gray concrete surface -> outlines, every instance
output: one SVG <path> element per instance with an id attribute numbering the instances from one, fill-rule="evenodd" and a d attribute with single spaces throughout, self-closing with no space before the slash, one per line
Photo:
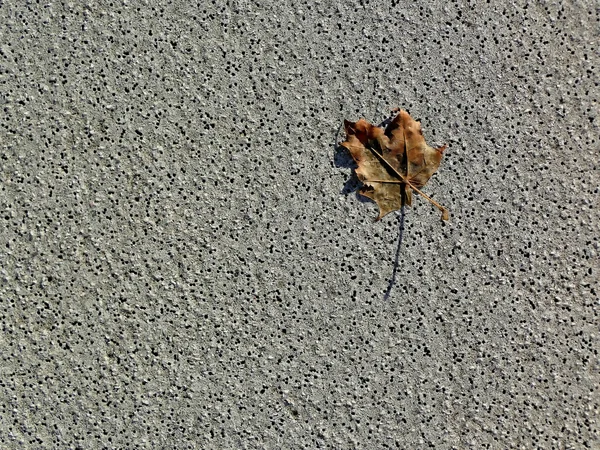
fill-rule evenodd
<path id="1" fill-rule="evenodd" d="M 598 78 L 599 12 L 597 2 L 397 2 L 328 1 L 20 2 L 0 2 L 0 227 L 0 370 L 0 449 L 600 449 L 598 336 L 599 166 Z M 451 211 L 451 222 L 441 225 L 438 212 L 418 197 L 414 208 L 375 223 L 376 205 L 356 197 L 347 155 L 338 149 L 342 119 L 383 121 L 392 107 L 402 107 L 421 120 L 430 145 L 450 144 L 443 165 L 424 190 Z"/>

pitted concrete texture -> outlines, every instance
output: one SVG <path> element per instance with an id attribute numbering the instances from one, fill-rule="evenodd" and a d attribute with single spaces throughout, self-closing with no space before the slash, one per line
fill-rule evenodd
<path id="1" fill-rule="evenodd" d="M 542 2 L 204 1 L 20 2 L 0 2 L 0 359 L 0 449 L 599 449 L 599 235 L 599 10 L 596 2 Z M 413 207 L 374 223 L 378 206 L 354 194 L 358 186 L 348 154 L 338 147 L 343 119 L 383 122 L 399 106 L 421 121 L 429 145 L 449 144 L 439 170 L 423 190 L 451 211 L 450 222 L 441 224 L 438 211 L 417 195 Z"/>

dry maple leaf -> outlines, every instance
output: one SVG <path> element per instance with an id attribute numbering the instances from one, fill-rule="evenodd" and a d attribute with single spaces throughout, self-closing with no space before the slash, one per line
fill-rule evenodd
<path id="1" fill-rule="evenodd" d="M 356 173 L 363 186 L 359 192 L 375 201 L 380 208 L 379 220 L 392 211 L 399 210 L 405 205 L 411 206 L 413 189 L 442 211 L 442 220 L 448 220 L 449 216 L 448 210 L 429 197 L 420 190 L 439 167 L 446 145 L 436 149 L 427 145 L 423 136 L 420 123 L 416 121 L 405 111 L 401 110 L 385 129 L 371 124 L 362 118 L 357 122 L 344 121 L 347 140 L 340 145 L 348 149 L 358 166 Z"/>

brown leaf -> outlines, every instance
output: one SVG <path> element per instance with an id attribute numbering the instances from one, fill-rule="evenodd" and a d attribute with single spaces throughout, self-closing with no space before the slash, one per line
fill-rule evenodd
<path id="1" fill-rule="evenodd" d="M 395 118 L 385 129 L 371 124 L 362 118 L 357 122 L 344 121 L 347 138 L 341 145 L 348 149 L 358 166 L 356 173 L 363 186 L 359 192 L 375 201 L 380 209 L 379 220 L 390 212 L 400 209 L 404 205 L 411 206 L 413 189 L 441 210 L 443 220 L 449 220 L 448 211 L 420 190 L 439 167 L 445 146 L 436 149 L 427 145 L 423 136 L 420 123 L 416 121 L 405 111 L 401 110 Z"/>

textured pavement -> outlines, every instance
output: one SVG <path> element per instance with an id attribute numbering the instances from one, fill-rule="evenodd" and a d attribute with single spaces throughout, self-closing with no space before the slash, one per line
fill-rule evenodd
<path id="1" fill-rule="evenodd" d="M 599 278 L 599 10 L 596 2 L 402 2 L 326 1 L 24 2 L 0 1 L 0 449 L 600 449 Z M 449 144 L 439 170 L 423 190 L 450 210 L 450 221 L 442 225 L 437 209 L 415 195 L 413 207 L 375 222 L 377 205 L 356 195 L 351 159 L 339 145 L 343 119 L 383 122 L 397 106 L 420 119 L 429 145 Z"/>

